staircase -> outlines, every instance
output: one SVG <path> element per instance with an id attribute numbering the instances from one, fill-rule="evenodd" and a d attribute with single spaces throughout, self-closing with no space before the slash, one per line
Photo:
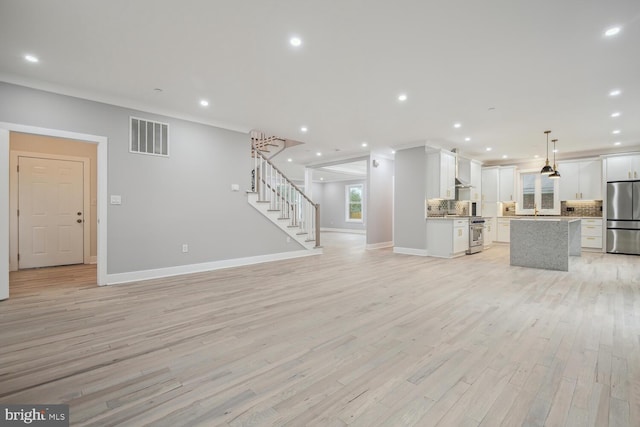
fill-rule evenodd
<path id="1" fill-rule="evenodd" d="M 300 142 L 274 137 L 265 137 L 262 133 L 253 131 L 251 135 L 251 153 L 254 160 L 254 167 L 252 173 L 252 187 L 248 194 L 249 203 L 295 240 L 307 249 L 311 250 L 320 248 L 320 205 L 316 204 L 308 197 L 271 162 L 272 158 L 286 148 L 300 143 Z"/>

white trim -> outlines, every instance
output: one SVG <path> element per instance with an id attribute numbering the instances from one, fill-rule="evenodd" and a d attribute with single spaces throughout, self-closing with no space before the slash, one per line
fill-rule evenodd
<path id="1" fill-rule="evenodd" d="M 422 256 L 428 256 L 428 254 L 427 250 L 417 249 L 411 248 L 393 247 L 393 252 L 397 254 L 413 255 Z"/>
<path id="2" fill-rule="evenodd" d="M 250 133 L 251 129 L 246 126 L 217 120 L 205 119 L 201 116 L 185 114 L 183 110 L 177 109 L 158 108 L 158 106 L 151 103 L 142 102 L 138 102 L 116 96 L 107 96 L 94 91 L 80 90 L 60 85 L 33 79 L 20 75 L 0 72 L 0 81 L 12 84 L 52 93 L 78 98 L 121 107 L 128 109 L 141 111 L 146 113 L 178 119 L 207 125 L 246 134 Z"/>
<path id="3" fill-rule="evenodd" d="M 297 258 L 322 254 L 322 249 L 315 249 L 313 250 L 304 250 L 248 257 L 194 264 L 163 268 L 122 273 L 112 274 L 107 274 L 107 284 L 110 285 L 162 278 L 180 275 L 211 271 L 228 268 L 244 266 L 256 264 Z"/>
<path id="4" fill-rule="evenodd" d="M 10 134 L 8 130 L 0 127 L 0 171 L 8 171 L 5 173 L 0 173 L 0 201 L 0 205 L 4 206 L 0 211 L 0 243 L 0 271 L 0 300 L 4 300 L 9 298 L 9 212 L 8 208 L 9 194 L 9 142 Z"/>
<path id="5" fill-rule="evenodd" d="M 97 181 L 97 210 L 98 214 L 97 221 L 98 226 L 97 233 L 97 283 L 101 286 L 107 284 L 107 189 L 108 167 L 108 137 L 38 127 L 4 122 L 0 122 L 0 165 L 4 160 L 5 155 L 7 162 L 6 169 L 7 173 L 0 177 L 0 199 L 7 207 L 9 202 L 8 187 L 9 169 L 8 165 L 9 155 L 9 132 L 6 133 L 6 144 L 3 130 L 72 139 L 98 144 L 97 152 L 98 160 Z M 8 236 L 9 228 L 8 219 L 5 225 L 3 215 L 0 213 L 0 237 L 0 241 L 5 241 L 8 249 L 9 240 Z M 3 277 L 5 266 L 8 274 L 8 252 L 6 257 L 2 256 L 3 251 L 0 247 L 0 278 Z M 0 279 L 0 300 L 2 295 L 3 284 Z M 7 180 L 6 190 L 3 183 L 5 179 Z"/>
<path id="6" fill-rule="evenodd" d="M 353 223 L 364 224 L 365 212 L 365 187 L 363 183 L 359 184 L 345 184 L 345 222 L 349 223 Z M 360 203 L 361 207 L 361 219 L 349 219 L 351 203 L 350 198 L 350 190 L 355 187 L 359 187 L 361 194 L 361 199 Z"/>
<path id="7" fill-rule="evenodd" d="M 389 241 L 387 242 L 383 242 L 371 244 L 367 244 L 366 247 L 367 250 L 372 250 L 393 247 L 393 241 Z"/>
<path id="8" fill-rule="evenodd" d="M 361 234 L 366 235 L 366 230 L 354 229 L 334 228 L 322 228 L 321 226 L 321 232 L 338 232 L 342 233 Z"/>
<path id="9" fill-rule="evenodd" d="M 20 157 L 24 157 L 81 162 L 83 163 L 83 209 L 84 213 L 83 236 L 83 264 L 89 264 L 91 255 L 91 224 L 93 220 L 91 216 L 90 201 L 91 201 L 90 186 L 91 177 L 90 158 L 34 152 L 20 151 L 10 151 L 10 199 L 9 203 L 10 209 L 10 256 L 9 267 L 10 271 L 17 271 L 19 264 L 17 257 L 19 247 L 18 244 L 18 219 L 17 215 L 18 203 L 18 177 L 17 166 Z"/>
<path id="10" fill-rule="evenodd" d="M 91 256 L 88 263 L 91 264 L 97 264 L 98 261 L 97 256 Z"/>

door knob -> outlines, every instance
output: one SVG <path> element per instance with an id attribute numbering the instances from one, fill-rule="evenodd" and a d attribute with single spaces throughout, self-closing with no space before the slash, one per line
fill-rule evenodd
<path id="1" fill-rule="evenodd" d="M 82 219 L 77 219 L 77 223 L 82 223 Z"/>
<path id="2" fill-rule="evenodd" d="M 77 215 L 80 216 L 82 215 L 82 212 L 77 212 Z"/>

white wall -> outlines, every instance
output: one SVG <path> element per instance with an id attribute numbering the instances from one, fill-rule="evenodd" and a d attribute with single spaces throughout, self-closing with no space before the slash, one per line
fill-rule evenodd
<path id="1" fill-rule="evenodd" d="M 0 122 L 6 122 L 108 137 L 108 194 L 122 196 L 122 206 L 108 205 L 108 273 L 112 274 L 154 269 L 273 254 L 300 250 L 299 244 L 286 242 L 286 235 L 248 204 L 244 190 L 250 187 L 251 162 L 248 135 L 182 120 L 27 88 L 0 82 Z M 129 122 L 129 115 L 170 123 L 170 158 L 132 154 L 128 152 Z M 9 227 L 3 225 L 4 211 L 0 216 L 0 236 L 5 237 Z M 232 193 L 230 184 L 240 184 L 242 191 Z M 0 145 L 0 163 L 9 152 Z M 9 178 L 5 171 L 0 179 L 1 188 Z M 183 243 L 189 244 L 189 252 L 183 254 L 180 249 Z M 4 277 L 4 270 L 0 270 L 0 276 Z"/>
<path id="2" fill-rule="evenodd" d="M 326 229 L 356 230 L 361 231 L 365 230 L 367 220 L 368 222 L 366 203 L 368 199 L 368 191 L 366 181 L 362 179 L 328 182 L 320 184 L 314 184 L 314 201 L 320 204 L 321 228 Z M 346 193 L 346 185 L 356 185 L 358 184 L 363 185 L 364 193 L 364 201 L 363 205 L 364 213 L 364 222 L 347 222 Z M 319 191 L 315 191 L 319 186 Z"/>

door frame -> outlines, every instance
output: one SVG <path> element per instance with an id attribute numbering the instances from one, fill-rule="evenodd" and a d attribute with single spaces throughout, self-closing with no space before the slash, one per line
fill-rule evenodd
<path id="1" fill-rule="evenodd" d="M 18 183 L 19 175 L 17 171 L 18 162 L 20 157 L 26 157 L 50 160 L 59 160 L 80 162 L 83 163 L 83 209 L 84 213 L 83 217 L 84 221 L 83 226 L 83 264 L 91 264 L 91 257 L 90 253 L 91 245 L 91 224 L 92 220 L 90 208 L 90 178 L 91 174 L 89 158 L 63 155 L 21 151 L 10 151 L 10 197 L 9 203 L 10 211 L 10 226 L 9 271 L 17 271 L 19 267 L 18 255 L 19 249 L 19 219 L 17 214 L 19 199 L 19 188 Z"/>
<path id="2" fill-rule="evenodd" d="M 108 260 L 107 255 L 107 193 L 108 171 L 108 138 L 104 136 L 94 135 L 6 122 L 0 122 L 0 170 L 6 170 L 6 173 L 0 173 L 0 204 L 4 204 L 8 208 L 0 210 L 0 242 L 4 242 L 0 246 L 0 300 L 7 299 L 9 295 L 9 168 L 10 131 L 71 139 L 98 144 L 97 155 L 97 210 L 98 214 L 97 223 L 98 227 L 97 234 L 97 282 L 99 286 L 107 285 Z"/>

